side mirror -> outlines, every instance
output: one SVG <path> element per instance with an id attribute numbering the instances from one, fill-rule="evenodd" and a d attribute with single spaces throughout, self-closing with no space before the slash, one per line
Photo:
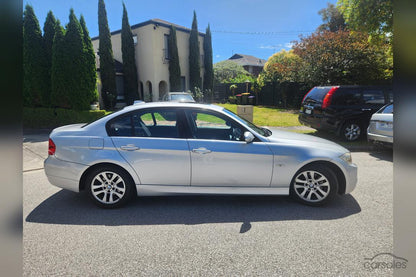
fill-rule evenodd
<path id="1" fill-rule="evenodd" d="M 250 143 L 255 139 L 254 135 L 250 132 L 246 131 L 245 133 L 244 131 L 244 138 L 246 142 L 246 143 Z"/>

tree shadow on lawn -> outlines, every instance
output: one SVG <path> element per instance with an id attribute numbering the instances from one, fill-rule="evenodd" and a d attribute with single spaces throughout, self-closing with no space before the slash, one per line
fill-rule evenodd
<path id="1" fill-rule="evenodd" d="M 243 223 L 242 231 L 248 231 L 251 222 L 279 221 L 292 220 L 329 220 L 343 218 L 360 212 L 361 208 L 352 195 L 337 196 L 333 202 L 323 207 L 312 207 L 299 204 L 287 196 L 239 196 L 209 195 L 166 196 L 156 197 L 140 197 L 132 201 L 125 207 L 117 209 L 101 209 L 92 204 L 86 193 L 79 194 L 64 190 L 61 190 L 47 199 L 34 209 L 26 218 L 26 222 L 54 224 L 77 225 L 106 225 L 110 226 L 129 225 L 155 225 L 178 224 L 192 225 L 210 223 L 227 223 L 236 222 Z"/>

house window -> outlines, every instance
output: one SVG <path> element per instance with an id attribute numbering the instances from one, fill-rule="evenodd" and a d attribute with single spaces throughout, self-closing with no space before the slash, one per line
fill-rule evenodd
<path id="1" fill-rule="evenodd" d="M 182 91 L 186 91 L 186 80 L 185 76 L 181 76 L 181 83 Z"/>
<path id="2" fill-rule="evenodd" d="M 168 60 L 170 59 L 169 52 L 169 36 L 170 35 L 166 34 L 164 36 L 164 58 Z"/>
<path id="3" fill-rule="evenodd" d="M 134 45 L 137 45 L 138 41 L 137 35 L 133 35 L 133 39 Z"/>

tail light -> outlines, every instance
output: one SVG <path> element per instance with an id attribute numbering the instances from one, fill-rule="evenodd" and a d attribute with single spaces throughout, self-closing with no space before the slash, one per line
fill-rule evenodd
<path id="1" fill-rule="evenodd" d="M 303 98 L 301 103 L 303 104 L 304 101 L 306 97 L 313 89 L 314 88 L 311 89 L 307 92 Z"/>
<path id="2" fill-rule="evenodd" d="M 56 150 L 56 146 L 54 142 L 53 143 L 52 139 L 49 139 L 48 150 L 48 154 L 50 155 L 54 155 Z"/>
<path id="3" fill-rule="evenodd" d="M 331 103 L 331 99 L 333 95 L 333 94 L 339 87 L 340 86 L 335 86 L 331 88 L 325 96 L 323 100 L 323 102 L 321 108 L 324 109 L 328 107 Z"/>

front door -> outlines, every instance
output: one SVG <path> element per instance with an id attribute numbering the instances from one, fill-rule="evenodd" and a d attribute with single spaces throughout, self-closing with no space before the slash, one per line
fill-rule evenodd
<path id="1" fill-rule="evenodd" d="M 191 182 L 191 186 L 213 186 L 236 187 L 269 187 L 271 181 L 273 165 L 273 154 L 269 148 L 265 143 L 258 140 L 251 143 L 246 143 L 243 138 L 245 128 L 234 120 L 223 114 L 201 109 L 191 109 L 186 111 L 187 116 L 191 131 L 191 137 L 188 141 L 191 154 L 192 173 Z"/>

